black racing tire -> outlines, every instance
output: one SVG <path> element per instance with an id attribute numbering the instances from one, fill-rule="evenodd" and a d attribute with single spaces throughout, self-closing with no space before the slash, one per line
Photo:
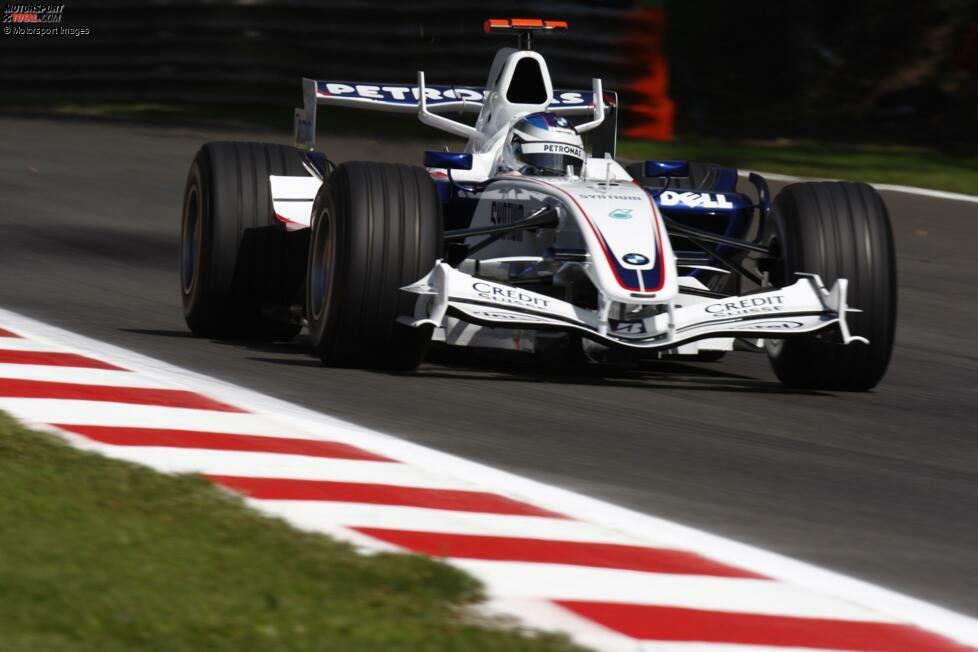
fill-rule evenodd
<path id="1" fill-rule="evenodd" d="M 348 162 L 338 166 L 319 191 L 314 206 L 306 286 L 306 309 L 310 340 L 315 353 L 326 365 L 333 366 L 413 370 L 423 359 L 433 331 L 431 327 L 414 328 L 397 322 L 398 317 L 414 315 L 417 296 L 399 290 L 430 272 L 443 251 L 443 229 L 441 203 L 435 185 L 424 168 L 375 162 Z"/>
<path id="2" fill-rule="evenodd" d="M 866 337 L 870 344 L 842 344 L 837 332 L 825 331 L 807 336 L 766 341 L 766 346 L 775 374 L 786 387 L 851 391 L 864 391 L 875 387 L 885 374 L 893 348 L 897 310 L 897 282 L 894 243 L 887 208 L 877 191 L 867 184 L 843 182 L 807 182 L 789 185 L 777 196 L 765 228 L 765 240 L 772 248 L 774 256 L 769 273 L 772 286 L 785 286 L 797 281 L 796 273 L 817 273 L 829 288 L 840 278 L 849 279 L 847 304 L 862 311 L 847 314 L 851 334 Z"/>
<path id="3" fill-rule="evenodd" d="M 301 304 L 306 251 L 301 240 L 290 236 L 275 217 L 270 194 L 269 175 L 307 176 L 302 153 L 293 147 L 262 143 L 214 142 L 203 145 L 191 164 L 184 195 L 181 234 L 180 272 L 183 309 L 186 322 L 194 334 L 201 337 L 276 340 L 290 340 L 302 329 L 298 319 L 288 319 L 291 304 Z"/>

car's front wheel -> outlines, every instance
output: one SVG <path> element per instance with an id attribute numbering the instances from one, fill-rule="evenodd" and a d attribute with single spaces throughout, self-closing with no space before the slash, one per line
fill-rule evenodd
<path id="1" fill-rule="evenodd" d="M 844 182 L 809 182 L 788 185 L 777 197 L 766 225 L 765 238 L 773 253 L 769 271 L 772 286 L 784 286 L 797 281 L 797 273 L 817 273 L 829 288 L 840 278 L 848 279 L 848 304 L 861 312 L 850 313 L 847 318 L 852 334 L 867 337 L 869 344 L 843 344 L 835 333 L 825 331 L 804 337 L 765 341 L 774 371 L 785 386 L 803 388 L 860 391 L 871 389 L 880 382 L 889 364 L 894 341 L 897 301 L 897 286 L 894 244 L 887 210 L 880 195 L 870 185 Z"/>
<path id="2" fill-rule="evenodd" d="M 441 254 L 443 238 L 441 204 L 434 184 L 424 168 L 373 162 L 350 162 L 339 165 L 320 189 L 314 204 L 306 287 L 306 313 L 312 348 L 326 365 L 384 368 L 410 370 L 420 364 L 432 335 L 431 327 L 415 328 L 398 323 L 397 317 L 414 314 L 416 297 L 399 289 L 427 275 Z"/>

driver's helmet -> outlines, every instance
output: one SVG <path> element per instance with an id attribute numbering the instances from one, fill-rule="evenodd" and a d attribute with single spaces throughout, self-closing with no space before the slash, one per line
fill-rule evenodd
<path id="1" fill-rule="evenodd" d="M 572 124 L 564 117 L 548 112 L 539 112 L 525 115 L 514 124 L 509 135 L 503 152 L 502 167 L 528 175 L 566 176 L 570 167 L 571 173 L 576 176 L 580 175 L 585 155 L 582 139 Z"/>

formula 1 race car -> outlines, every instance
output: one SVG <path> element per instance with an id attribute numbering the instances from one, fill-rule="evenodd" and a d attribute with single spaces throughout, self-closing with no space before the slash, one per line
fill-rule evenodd
<path id="1" fill-rule="evenodd" d="M 554 90 L 545 59 L 530 47 L 533 35 L 567 29 L 563 21 L 492 19 L 484 30 L 517 36 L 519 47 L 498 50 L 484 88 L 428 84 L 420 71 L 415 85 L 303 80 L 304 105 L 295 112 L 296 147 L 253 143 L 208 143 L 200 149 L 191 167 L 183 201 L 181 276 L 185 318 L 193 333 L 204 337 L 291 339 L 306 325 L 313 351 L 328 365 L 413 369 L 421 362 L 430 343 L 535 352 L 561 358 L 599 361 L 671 355 L 713 360 L 734 349 L 766 351 L 780 380 L 787 386 L 847 390 L 872 389 L 884 375 L 893 345 L 896 313 L 895 254 L 886 206 L 875 190 L 864 183 L 792 183 L 773 200 L 763 177 L 748 175 L 756 200 L 738 191 L 737 170 L 699 162 L 652 160 L 622 165 L 615 158 L 618 100 L 595 79 L 590 90 Z M 336 164 L 314 148 L 318 104 L 416 113 L 422 123 L 467 139 L 463 152 L 425 151 L 422 167 L 358 161 Z M 445 116 L 449 111 L 478 113 L 473 125 Z"/>

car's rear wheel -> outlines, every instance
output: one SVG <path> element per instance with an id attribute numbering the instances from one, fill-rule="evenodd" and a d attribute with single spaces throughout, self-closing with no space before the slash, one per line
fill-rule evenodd
<path id="1" fill-rule="evenodd" d="M 397 322 L 398 317 L 414 315 L 416 297 L 399 289 L 427 275 L 441 254 L 443 234 L 441 206 L 435 185 L 424 168 L 373 162 L 348 162 L 338 166 L 318 193 L 314 206 L 312 232 L 307 269 L 306 308 L 310 339 L 315 352 L 326 365 L 385 368 L 408 370 L 415 368 L 423 358 L 432 333 L 431 327 L 415 328 Z"/>
<path id="2" fill-rule="evenodd" d="M 270 196 L 269 175 L 308 176 L 301 152 L 291 147 L 259 143 L 216 142 L 204 145 L 198 152 L 191 166 L 184 194 L 181 234 L 180 267 L 182 301 L 185 320 L 193 333 L 201 337 L 272 339 L 292 339 L 302 327 L 298 319 L 289 319 L 289 306 L 301 303 L 301 285 L 306 251 L 304 238 L 291 236 L 275 218 Z"/>
<path id="3" fill-rule="evenodd" d="M 888 366 L 894 342 L 897 302 L 895 251 L 888 213 L 880 195 L 870 185 L 844 182 L 789 184 L 777 197 L 766 225 L 765 239 L 774 254 L 768 269 L 771 286 L 783 286 L 796 282 L 798 273 L 816 273 L 829 288 L 840 278 L 848 279 L 848 304 L 862 312 L 849 313 L 847 320 L 852 334 L 867 337 L 869 344 L 842 344 L 837 333 L 825 331 L 804 337 L 765 341 L 774 371 L 783 384 L 790 387 L 859 391 L 871 389 L 881 380 Z"/>

